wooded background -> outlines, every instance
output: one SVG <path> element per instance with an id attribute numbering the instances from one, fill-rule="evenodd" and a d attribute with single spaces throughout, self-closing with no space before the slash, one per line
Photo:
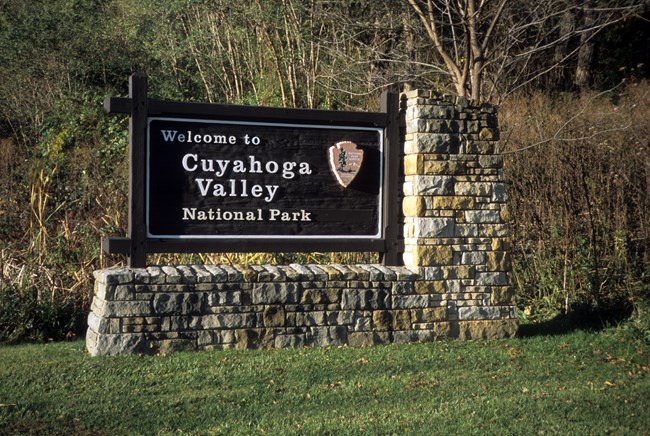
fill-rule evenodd
<path id="1" fill-rule="evenodd" d="M 581 320 L 616 320 L 647 311 L 650 267 L 650 99 L 649 2 L 638 0 L 379 0 L 204 0 L 2 0 L 0 6 L 0 341 L 57 338 L 82 333 L 92 290 L 92 270 L 124 261 L 120 257 L 106 258 L 100 251 L 100 238 L 125 234 L 127 205 L 127 119 L 103 114 L 102 102 L 106 96 L 127 95 L 127 78 L 133 71 L 144 71 L 150 78 L 150 95 L 155 98 L 270 106 L 377 111 L 382 90 L 430 89 L 499 105 L 512 234 L 513 278 L 523 319 L 542 320 L 570 315 Z M 305 253 L 250 253 L 155 257 L 152 262 L 341 262 L 374 261 L 375 254 Z"/>

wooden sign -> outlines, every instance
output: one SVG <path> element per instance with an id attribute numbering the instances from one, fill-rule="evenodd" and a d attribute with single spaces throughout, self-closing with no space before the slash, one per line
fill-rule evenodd
<path id="1" fill-rule="evenodd" d="M 109 253 L 126 253 L 130 267 L 145 267 L 147 253 L 202 252 L 254 252 L 375 251 L 381 253 L 384 264 L 396 265 L 398 261 L 397 245 L 398 229 L 399 116 L 397 94 L 382 94 L 382 112 L 355 112 L 256 107 L 154 100 L 147 97 L 147 76 L 137 73 L 131 76 L 129 98 L 109 97 L 104 102 L 106 112 L 129 114 L 129 227 L 127 237 L 108 237 L 103 242 L 103 250 Z"/>

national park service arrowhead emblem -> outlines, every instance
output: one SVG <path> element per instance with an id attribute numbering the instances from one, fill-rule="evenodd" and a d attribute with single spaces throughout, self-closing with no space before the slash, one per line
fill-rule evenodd
<path id="1" fill-rule="evenodd" d="M 329 162 L 330 168 L 340 185 L 346 188 L 351 184 L 359 172 L 364 159 L 364 150 L 357 148 L 357 144 L 350 141 L 343 141 L 337 143 L 329 148 Z"/>

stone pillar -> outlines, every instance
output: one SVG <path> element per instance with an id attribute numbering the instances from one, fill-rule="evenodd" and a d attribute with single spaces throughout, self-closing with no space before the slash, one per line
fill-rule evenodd
<path id="1" fill-rule="evenodd" d="M 437 298 L 446 303 L 447 317 L 458 329 L 454 332 L 460 337 L 507 337 L 516 333 L 517 325 L 513 289 L 510 284 L 510 261 L 508 251 L 507 209 L 502 156 L 497 153 L 499 136 L 496 110 L 495 106 L 470 104 L 466 99 L 440 95 L 434 92 L 415 90 L 405 94 L 406 104 L 406 125 L 404 149 L 404 194 L 403 201 L 404 229 L 404 264 L 419 274 L 424 280 L 420 286 L 420 292 L 439 294 Z"/>

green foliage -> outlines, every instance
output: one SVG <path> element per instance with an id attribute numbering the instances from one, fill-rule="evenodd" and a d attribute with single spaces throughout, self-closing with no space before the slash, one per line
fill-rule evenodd
<path id="1" fill-rule="evenodd" d="M 3 286 L 0 289 L 0 343 L 13 343 L 27 341 L 61 340 L 71 336 L 75 337 L 74 332 L 79 330 L 80 319 L 78 303 L 72 298 L 50 298 L 32 286 L 26 285 L 21 288 L 14 285 Z"/>

